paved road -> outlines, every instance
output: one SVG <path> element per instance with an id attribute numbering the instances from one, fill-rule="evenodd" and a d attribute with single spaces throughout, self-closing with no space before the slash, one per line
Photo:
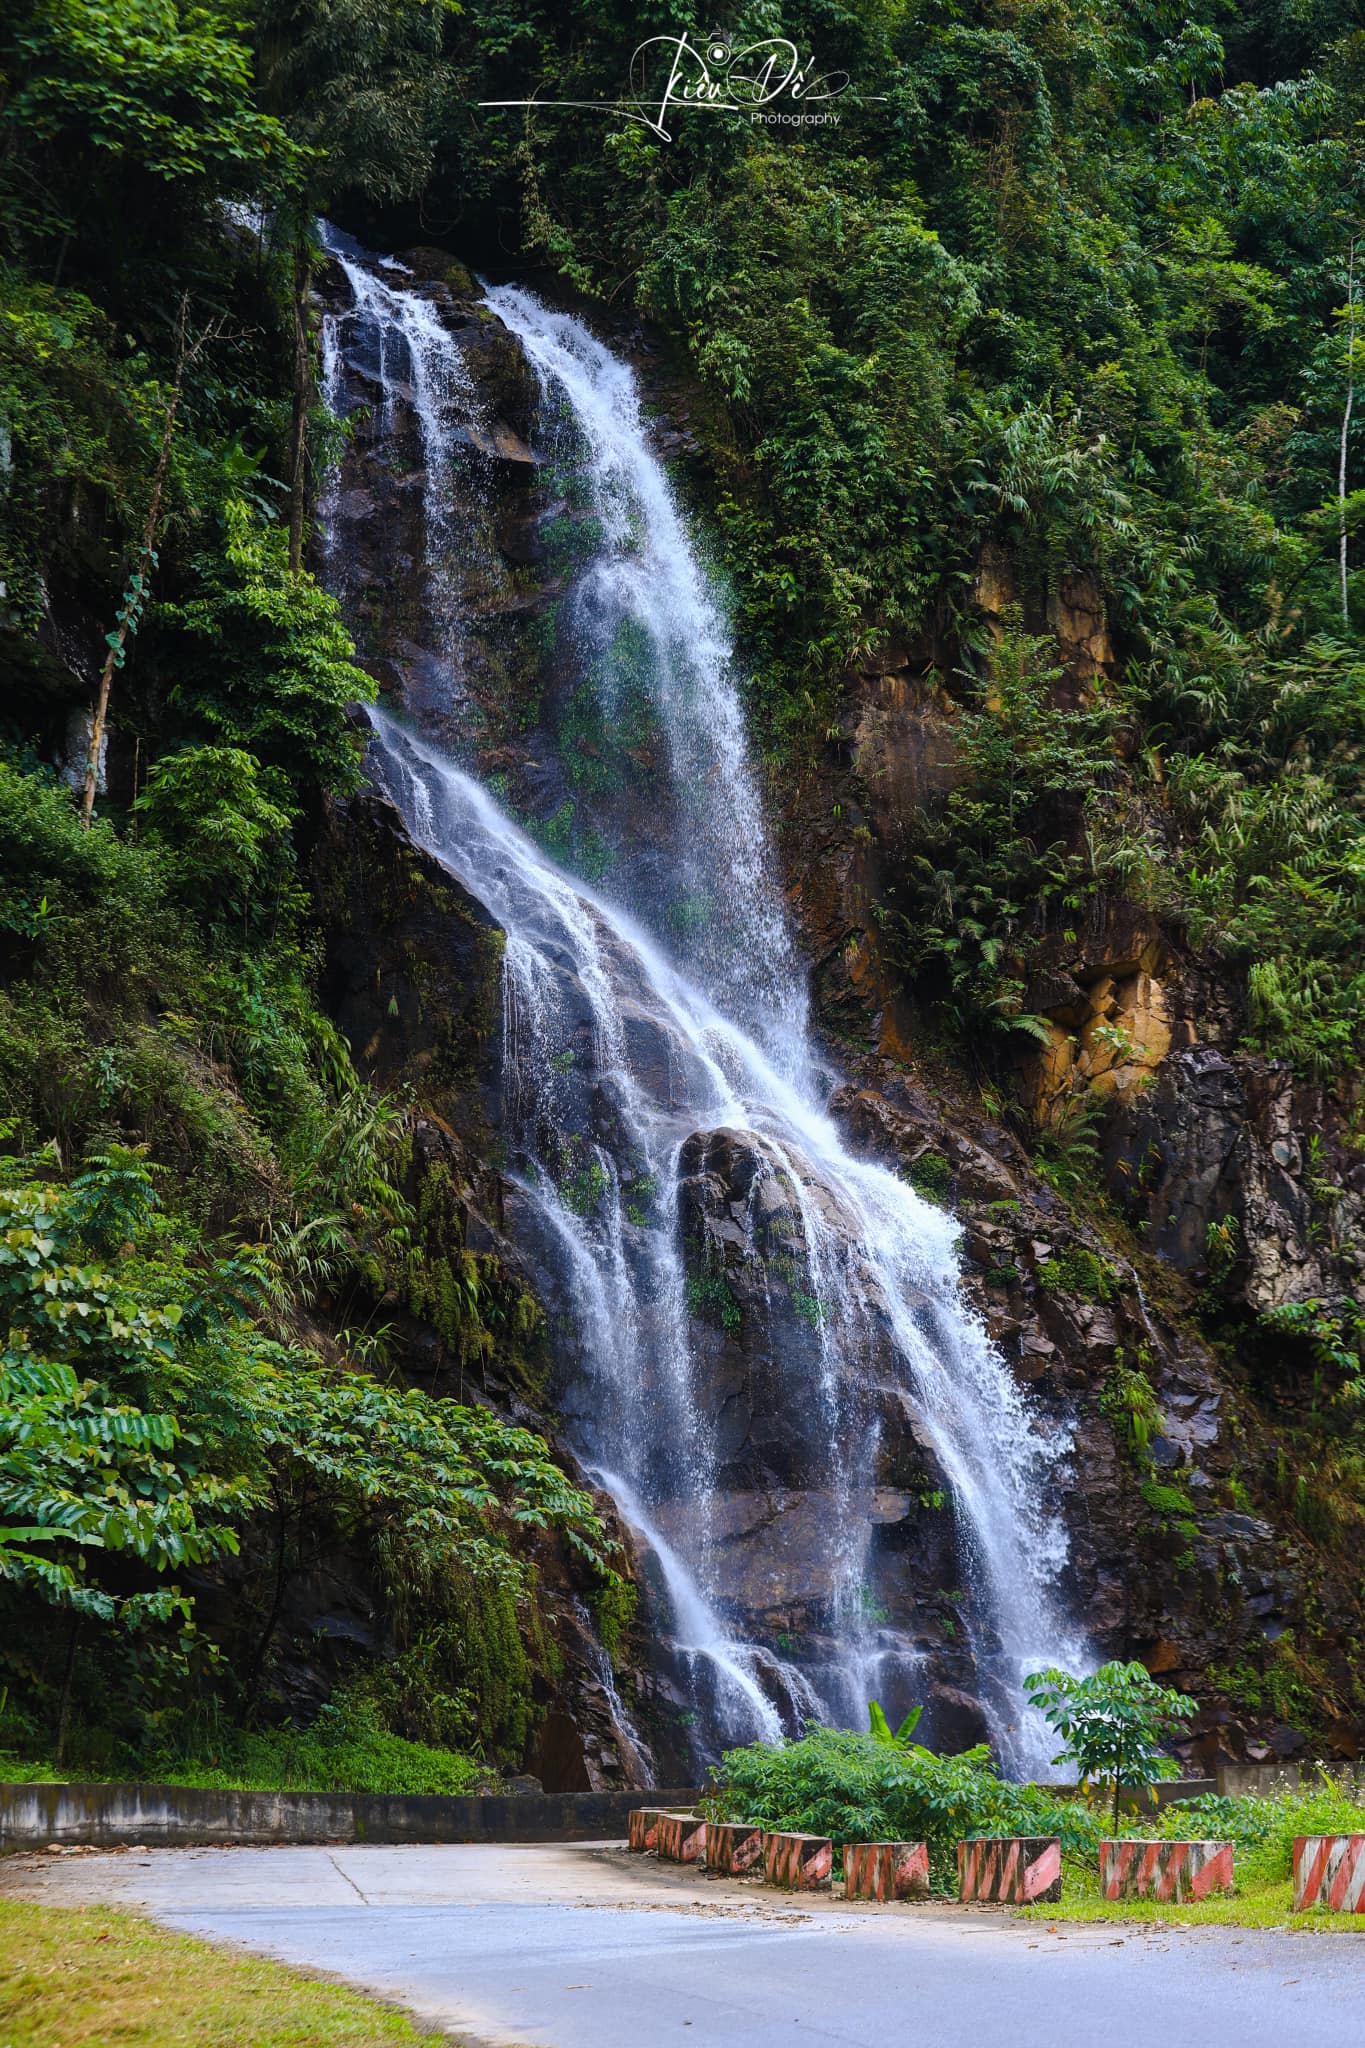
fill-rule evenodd
<path id="1" fill-rule="evenodd" d="M 4 1866 L 3 1890 L 64 1904 L 99 1899 L 143 1906 L 166 1924 L 345 1976 L 449 2028 L 474 2048 L 656 2048 L 657 2043 L 759 2048 L 782 2039 L 812 2048 L 960 2048 L 1004 2041 L 1012 2048 L 1153 2048 L 1156 2043 L 1231 2048 L 1339 2048 L 1365 2032 L 1365 1939 L 1355 1936 L 1048 1926 L 984 1911 L 814 1902 L 797 1906 L 749 1886 L 645 1863 L 612 1846 L 454 1846 L 160 1851 L 18 1859 Z"/>

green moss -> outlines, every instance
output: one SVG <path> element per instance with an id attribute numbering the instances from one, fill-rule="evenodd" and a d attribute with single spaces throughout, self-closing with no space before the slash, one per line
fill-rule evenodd
<path id="1" fill-rule="evenodd" d="M 1181 1522 L 1193 1513 L 1193 1503 L 1187 1492 L 1177 1485 L 1148 1478 L 1141 1486 L 1140 1491 L 1142 1499 L 1154 1515 Z"/>
<path id="2" fill-rule="evenodd" d="M 613 1664 L 617 1662 L 636 1617 L 637 1589 L 631 1581 L 619 1577 L 588 1596 L 602 1645 Z"/>
<path id="3" fill-rule="evenodd" d="M 1037 1268 L 1038 1283 L 1048 1292 L 1065 1294 L 1099 1304 L 1109 1303 L 1115 1298 L 1120 1277 L 1115 1267 L 1083 1245 L 1072 1245 L 1042 1261 Z"/>
<path id="4" fill-rule="evenodd" d="M 909 1167 L 907 1177 L 914 1190 L 928 1201 L 940 1203 L 946 1198 L 951 1184 L 952 1168 L 947 1158 L 941 1152 L 931 1149 L 921 1153 Z"/>
<path id="5" fill-rule="evenodd" d="M 686 1282 L 687 1303 L 691 1314 L 702 1319 L 717 1318 L 727 1334 L 736 1335 L 741 1327 L 742 1317 L 740 1305 L 723 1275 L 708 1272 L 689 1276 Z"/>

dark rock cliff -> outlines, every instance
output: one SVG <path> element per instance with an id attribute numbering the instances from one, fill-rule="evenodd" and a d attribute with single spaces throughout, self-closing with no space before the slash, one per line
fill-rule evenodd
<path id="1" fill-rule="evenodd" d="M 846 678 L 838 734 L 774 786 L 792 900 L 804 932 L 820 1017 L 846 1078 L 832 1106 L 851 1139 L 959 1217 L 972 1296 L 1012 1369 L 1073 1448 L 1069 1469 L 1070 1593 L 1099 1650 L 1133 1656 L 1202 1698 L 1193 1756 L 1289 1754 L 1323 1737 L 1352 1754 L 1365 1725 L 1348 1649 L 1361 1627 L 1358 1574 L 1296 1522 L 1273 1485 L 1276 1399 L 1237 1353 L 1238 1315 L 1359 1287 L 1365 1174 L 1347 1144 L 1339 1108 L 1238 1044 L 1233 995 L 1134 905 L 1109 900 L 1066 948 L 1039 961 L 1028 1004 L 1049 1022 L 1048 1042 L 1021 1059 L 1010 1093 L 1021 1106 L 1045 1104 L 1081 1076 L 1104 1108 L 1089 1185 L 1064 1196 L 1028 1156 L 998 1092 L 984 1091 L 933 1045 L 884 952 L 876 909 L 901 857 L 905 819 L 954 780 L 953 704 L 938 680 L 947 651 L 888 647 Z M 455 697 L 481 772 L 548 843 L 571 853 L 583 759 L 610 777 L 625 745 L 620 732 L 583 730 L 557 619 L 576 561 L 575 516 L 532 447 L 534 391 L 519 349 L 481 307 L 467 274 L 434 251 L 403 257 L 465 348 L 476 396 L 453 545 L 435 562 L 416 484 L 420 447 L 401 392 L 395 416 L 358 425 L 331 513 L 345 541 L 342 580 L 367 660 L 387 696 L 438 738 Z M 556 1324 L 564 1306 L 517 1227 L 516 1195 L 499 1172 L 499 934 L 482 908 L 407 838 L 396 812 L 375 797 L 335 808 L 320 854 L 330 1005 L 367 1071 L 417 1104 L 416 1177 L 439 1167 L 457 1193 L 433 1253 L 485 1255 Z M 830 1510 L 819 1472 L 800 1456 L 814 1332 L 801 1292 L 799 1231 L 748 1137 L 722 1128 L 694 1134 L 682 1154 L 681 1218 L 698 1274 L 696 1347 L 726 1475 L 718 1529 L 735 1610 L 767 1638 L 820 1634 L 823 1596 L 804 1531 Z M 982 1730 L 959 1613 L 954 1529 L 941 1473 L 887 1372 L 877 1470 L 868 1473 L 879 1598 L 910 1614 L 931 1666 L 937 1740 L 974 1739 Z M 566 1559 L 543 1560 L 563 1663 L 533 1762 L 553 1785 L 616 1783 L 634 1771 L 617 1712 L 615 1682 Z M 503 1375 L 451 1356 L 431 1318 L 402 1305 L 410 1369 L 430 1386 L 468 1389 L 545 1430 L 567 1458 L 555 1413 L 569 1382 L 543 1338 Z M 1101 606 L 1084 578 L 1066 577 L 1044 603 L 1073 697 L 1113 658 Z M 623 1688 L 663 1770 L 682 1767 L 675 1697 L 638 1634 L 618 1652 Z M 689 462 L 694 446 L 677 386 L 643 357 L 644 385 L 672 409 L 659 430 Z M 434 576 L 460 620 L 459 645 L 433 651 L 420 624 Z M 1135 1443 L 1118 1396 L 1127 1372 L 1144 1375 L 1156 1404 L 1150 1436 Z M 639 830 L 648 831 L 648 743 L 633 762 Z M 997 609 L 1009 564 L 984 563 L 979 601 Z M 353 397 L 363 397 L 373 366 L 348 361 Z"/>

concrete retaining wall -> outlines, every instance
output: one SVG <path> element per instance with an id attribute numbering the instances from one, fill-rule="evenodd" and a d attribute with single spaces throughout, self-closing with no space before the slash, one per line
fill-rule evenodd
<path id="1" fill-rule="evenodd" d="M 626 1837 L 628 1812 L 639 1804 L 640 1792 L 576 1793 L 555 1795 L 407 1796 L 221 1790 L 129 1783 L 0 1784 L 0 1852 L 62 1844 L 165 1846 L 226 1842 L 269 1843 L 370 1842 L 388 1843 L 495 1842 L 620 1839 Z M 672 1808 L 689 1808 L 700 1795 L 695 1788 L 657 1795 Z"/>
<path id="2" fill-rule="evenodd" d="M 0 1784 L 0 1852 L 50 1843 L 145 1846 L 225 1842 L 277 1842 L 364 1841 L 388 1842 L 601 1840 L 625 1838 L 628 1813 L 639 1804 L 640 1792 L 440 1797 L 238 1791 L 122 1783 Z M 1216 1788 L 1229 1795 L 1260 1796 L 1315 1780 L 1318 1769 L 1365 1792 L 1365 1765 L 1268 1765 L 1222 1766 Z M 651 1791 L 656 1810 L 690 1809 L 701 1795 L 699 1788 Z M 1215 1789 L 1213 1780 L 1185 1780 L 1156 1787 L 1159 1804 Z"/>
<path id="3" fill-rule="evenodd" d="M 1218 1766 L 1217 1789 L 1222 1796 L 1269 1797 L 1281 1792 L 1319 1785 L 1322 1773 L 1346 1791 L 1365 1796 L 1365 1763 L 1333 1762 L 1290 1763 L 1269 1761 L 1258 1764 L 1226 1764 Z"/>

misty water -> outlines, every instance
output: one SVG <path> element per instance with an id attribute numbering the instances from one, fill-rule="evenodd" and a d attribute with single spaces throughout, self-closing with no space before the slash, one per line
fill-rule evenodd
<path id="1" fill-rule="evenodd" d="M 518 340 L 538 381 L 537 449 L 573 473 L 593 539 L 566 598 L 563 626 L 603 721 L 649 711 L 658 779 L 647 830 L 632 831 L 629 808 L 602 806 L 603 859 L 593 882 L 564 870 L 470 769 L 385 710 L 373 711 L 372 775 L 401 808 L 411 834 L 456 876 L 507 934 L 502 983 L 503 1139 L 522 1232 L 572 1310 L 560 1409 L 575 1455 L 614 1499 L 649 1559 L 653 1632 L 687 1696 L 698 1760 L 733 1742 L 797 1732 L 807 1717 L 865 1727 L 868 1699 L 911 1700 L 922 1660 L 910 1617 L 894 1618 L 867 1592 L 875 1577 L 872 1501 L 880 1425 L 868 1378 L 888 1357 L 947 1483 L 978 1689 L 1003 1766 L 1018 1774 L 1046 1771 L 1052 1739 L 1020 1706 L 1019 1677 L 1044 1662 L 1090 1662 L 1058 1594 L 1068 1546 L 1056 1502 L 1069 1447 L 1063 1432 L 1047 1432 L 961 1292 L 954 1220 L 886 1168 L 853 1155 L 827 1110 L 836 1074 L 812 1037 L 805 969 L 784 898 L 750 751 L 726 615 L 650 438 L 633 371 L 577 318 L 506 285 L 487 290 L 486 305 Z M 826 1596 L 809 1643 L 765 1639 L 745 1623 L 727 1578 L 721 1440 L 698 1356 L 699 1278 L 678 1195 L 701 1134 L 722 1133 L 749 1173 L 747 1238 L 735 1254 L 760 1270 L 775 1219 L 799 1247 L 782 1279 L 809 1327 L 792 1408 L 805 1417 L 804 1482 L 821 1499 L 813 1574 Z M 457 448 L 475 405 L 456 344 L 419 288 L 332 234 L 353 304 L 328 318 L 323 352 L 328 402 L 341 407 L 343 348 L 362 345 L 391 406 L 399 390 L 416 414 L 423 446 L 430 642 L 449 656 L 456 718 L 462 621 L 441 564 L 459 540 Z M 345 553 L 323 532 L 325 570 L 346 596 Z"/>

